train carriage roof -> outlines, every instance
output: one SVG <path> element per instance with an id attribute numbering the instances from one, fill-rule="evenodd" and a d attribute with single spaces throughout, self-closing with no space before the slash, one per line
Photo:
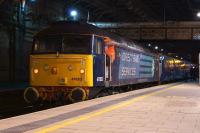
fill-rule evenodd
<path id="1" fill-rule="evenodd" d="M 119 43 L 120 46 L 126 47 L 130 48 L 131 47 L 136 50 L 143 52 L 145 52 L 145 51 L 152 54 L 153 53 L 146 49 L 145 49 L 142 47 L 135 44 L 134 42 L 117 35 L 103 30 L 93 25 L 85 23 L 77 22 L 70 22 L 64 21 L 61 21 L 54 23 L 48 27 L 42 30 L 35 35 L 36 38 L 38 38 L 52 35 L 56 35 L 73 34 L 94 34 L 96 35 L 108 37 Z"/>
<path id="2" fill-rule="evenodd" d="M 102 36 L 108 36 L 108 33 L 106 31 L 102 30 L 99 28 L 97 28 L 97 27 L 90 24 L 78 22 L 74 22 L 58 21 L 60 22 L 56 22 L 52 24 L 48 27 L 44 29 L 37 34 L 36 33 L 36 37 L 40 37 L 48 35 L 67 34 L 94 34 Z M 116 40 L 117 36 L 116 36 L 111 36 L 114 37 Z"/>

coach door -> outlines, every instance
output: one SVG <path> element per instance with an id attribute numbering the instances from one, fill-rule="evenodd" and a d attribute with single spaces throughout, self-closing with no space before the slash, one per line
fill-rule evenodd
<path id="1" fill-rule="evenodd" d="M 109 82 L 112 81 L 112 62 L 115 56 L 115 52 L 114 47 L 112 44 L 110 39 L 109 38 L 105 38 L 107 39 L 104 39 L 105 45 L 104 49 L 105 51 L 104 50 L 105 58 L 105 76 L 106 86 L 109 86 Z"/>
<path id="2" fill-rule="evenodd" d="M 105 55 L 105 80 L 107 81 L 111 81 L 111 61 L 110 57 L 106 54 Z"/>
<path id="3" fill-rule="evenodd" d="M 159 80 L 161 80 L 162 70 L 163 63 L 164 59 L 164 56 L 160 56 L 159 59 L 160 57 L 159 62 Z"/>
<path id="4" fill-rule="evenodd" d="M 97 86 L 104 86 L 105 76 L 104 78 L 105 74 L 104 74 L 105 72 L 105 61 L 104 52 L 103 47 L 104 49 L 104 43 L 103 38 L 99 37 L 94 37 L 93 49 L 94 59 L 94 84 Z"/>

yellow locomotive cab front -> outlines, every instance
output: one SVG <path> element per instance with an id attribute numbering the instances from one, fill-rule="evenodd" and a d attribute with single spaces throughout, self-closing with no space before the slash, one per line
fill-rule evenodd
<path id="1" fill-rule="evenodd" d="M 70 54 L 43 54 L 45 55 L 39 54 L 41 55 L 31 55 L 30 60 L 30 81 L 31 87 L 27 88 L 25 92 L 24 93 L 24 99 L 29 103 L 33 103 L 37 101 L 40 97 L 43 100 L 51 101 L 52 99 L 56 100 L 60 95 L 64 96 L 64 98 L 69 100 L 73 102 L 80 101 L 87 99 L 87 98 L 89 94 L 89 88 L 93 87 L 93 57 L 92 55 Z"/>
<path id="2" fill-rule="evenodd" d="M 27 102 L 31 103 L 35 103 L 37 101 L 52 101 L 69 100 L 73 102 L 86 100 L 89 95 L 89 91 L 93 86 L 93 63 L 92 46 L 94 39 L 93 35 L 89 34 L 50 34 L 44 30 L 44 34 L 39 32 L 35 37 L 33 43 L 32 55 L 30 57 L 30 87 L 27 88 L 24 93 L 24 98 Z"/>
<path id="3" fill-rule="evenodd" d="M 92 87 L 93 85 L 93 56 L 91 55 L 81 55 L 75 54 L 77 55 L 69 54 L 52 55 L 54 54 L 50 55 L 32 55 L 30 60 L 31 64 L 30 69 L 30 76 L 31 86 L 44 86 L 42 87 L 49 86 L 53 86 L 57 87 L 61 86 L 78 87 L 78 86 L 85 87 Z"/>

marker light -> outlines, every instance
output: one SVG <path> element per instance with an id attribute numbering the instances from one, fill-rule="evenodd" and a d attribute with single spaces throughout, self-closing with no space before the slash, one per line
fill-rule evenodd
<path id="1" fill-rule="evenodd" d="M 38 74 L 39 70 L 37 69 L 33 69 L 34 74 Z"/>
<path id="2" fill-rule="evenodd" d="M 80 73 L 83 74 L 85 73 L 85 70 L 84 69 L 80 69 Z"/>

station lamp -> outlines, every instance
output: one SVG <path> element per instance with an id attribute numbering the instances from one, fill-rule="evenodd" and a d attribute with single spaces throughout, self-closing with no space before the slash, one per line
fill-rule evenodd
<path id="1" fill-rule="evenodd" d="M 155 46 L 155 50 L 158 50 L 158 46 Z"/>
<path id="2" fill-rule="evenodd" d="M 22 2 L 22 7 L 21 8 L 24 13 L 26 6 L 26 1 L 24 0 Z"/>
<path id="3" fill-rule="evenodd" d="M 200 11 L 198 12 L 196 13 L 198 14 L 196 14 L 199 19 L 200 17 Z"/>
<path id="4" fill-rule="evenodd" d="M 77 17 L 78 14 L 76 10 L 72 10 L 70 13 L 70 16 L 73 17 L 74 22 L 75 21 Z"/>

